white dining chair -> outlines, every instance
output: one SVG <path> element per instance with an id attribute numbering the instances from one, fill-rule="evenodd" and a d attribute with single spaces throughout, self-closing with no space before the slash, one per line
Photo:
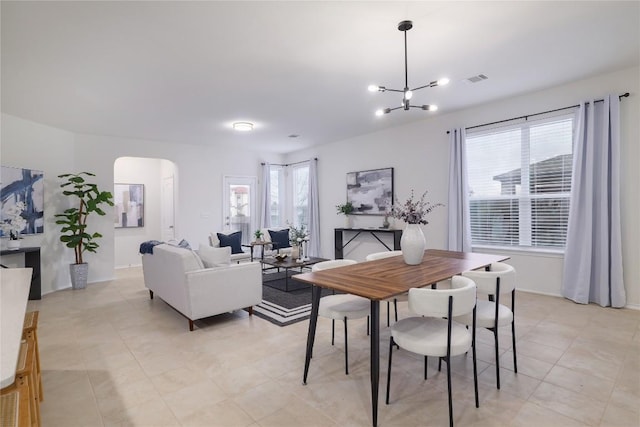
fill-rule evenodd
<path id="1" fill-rule="evenodd" d="M 515 303 L 516 270 L 511 266 L 504 263 L 492 263 L 489 271 L 476 270 L 466 272 L 462 274 L 475 282 L 479 293 L 488 295 L 488 300 L 480 299 L 477 303 L 476 326 L 488 329 L 494 333 L 496 374 L 497 388 L 500 389 L 499 343 L 498 334 L 499 327 L 511 324 L 514 371 L 517 374 L 517 365 L 514 311 Z M 511 308 L 501 303 L 500 296 L 511 293 Z M 467 315 L 455 320 L 470 325 L 472 320 Z"/>
<path id="2" fill-rule="evenodd" d="M 348 319 L 355 319 L 367 317 L 367 334 L 369 334 L 369 328 L 370 300 L 355 295 L 347 294 L 335 294 L 325 296 L 321 298 L 319 304 L 318 315 L 332 320 L 332 335 L 331 344 L 334 345 L 335 337 L 335 320 L 341 320 L 344 322 L 345 356 L 345 374 L 349 375 L 348 364 Z M 353 260 L 343 259 L 319 262 L 312 266 L 312 272 L 320 271 L 356 264 L 357 262 Z"/>
<path id="3" fill-rule="evenodd" d="M 387 327 L 390 326 L 390 303 L 393 302 L 394 306 L 395 318 L 395 322 L 399 321 L 398 320 L 398 316 L 397 301 L 408 301 L 408 295 L 409 294 L 405 293 L 385 300 L 387 303 Z M 366 256 L 365 261 L 372 261 L 397 256 L 401 256 L 402 252 L 400 249 L 395 251 L 387 251 L 372 253 Z"/>
<path id="4" fill-rule="evenodd" d="M 424 356 L 424 379 L 427 380 L 427 368 L 428 356 L 438 357 L 440 361 L 444 361 L 447 365 L 447 377 L 450 426 L 453 426 L 453 414 L 451 380 L 451 365 L 450 361 L 452 356 L 460 355 L 472 350 L 475 397 L 475 406 L 479 407 L 475 338 L 476 287 L 472 279 L 460 276 L 453 276 L 451 283 L 452 289 L 445 289 L 413 288 L 409 290 L 409 307 L 417 316 L 403 319 L 391 326 L 386 393 L 386 404 L 389 404 L 393 346 Z M 455 316 L 471 315 L 472 325 L 470 329 L 461 324 L 454 321 Z"/>

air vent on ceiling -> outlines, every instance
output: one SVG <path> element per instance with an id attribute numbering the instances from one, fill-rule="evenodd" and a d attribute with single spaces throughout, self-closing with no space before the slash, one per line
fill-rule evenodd
<path id="1" fill-rule="evenodd" d="M 487 79 L 489 78 L 486 75 L 482 74 L 477 74 L 479 75 L 472 76 L 464 80 L 464 82 L 469 83 L 477 83 Z"/>

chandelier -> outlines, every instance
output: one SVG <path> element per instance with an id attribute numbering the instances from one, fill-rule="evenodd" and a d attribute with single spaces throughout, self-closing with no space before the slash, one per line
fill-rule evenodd
<path id="1" fill-rule="evenodd" d="M 408 85 L 407 36 L 407 31 L 412 28 L 412 21 L 407 20 L 399 23 L 398 26 L 398 30 L 404 32 L 404 47 L 405 69 L 405 85 L 404 89 L 393 89 L 383 86 L 371 85 L 368 87 L 369 91 L 376 92 L 384 92 L 389 91 L 403 93 L 403 98 L 402 103 L 399 107 L 381 109 L 377 110 L 375 114 L 379 116 L 390 113 L 392 111 L 402 108 L 407 111 L 411 108 L 418 108 L 423 110 L 432 111 L 438 110 L 436 105 L 411 105 L 410 101 L 413 95 L 413 92 L 424 88 L 439 86 L 447 84 L 450 79 L 445 78 L 433 81 L 425 85 L 410 89 Z"/>

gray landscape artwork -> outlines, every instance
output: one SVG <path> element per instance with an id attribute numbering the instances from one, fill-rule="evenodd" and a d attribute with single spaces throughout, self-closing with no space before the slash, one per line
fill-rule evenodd
<path id="1" fill-rule="evenodd" d="M 354 207 L 353 214 L 370 215 L 384 215 L 387 210 L 391 207 L 393 200 L 393 168 L 379 169 L 347 173 L 347 201 L 352 203 Z"/>

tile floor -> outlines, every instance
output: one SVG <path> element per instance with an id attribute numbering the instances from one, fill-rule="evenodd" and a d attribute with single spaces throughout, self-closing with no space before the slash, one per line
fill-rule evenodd
<path id="1" fill-rule="evenodd" d="M 350 375 L 345 377 L 341 327 L 335 347 L 330 346 L 330 322 L 320 318 L 308 386 L 301 385 L 308 321 L 282 328 L 241 311 L 196 322 L 197 330 L 189 332 L 186 320 L 158 298 L 151 301 L 142 281 L 140 268 L 120 270 L 116 281 L 88 286 L 87 290 L 66 290 L 47 295 L 40 301 L 31 301 L 28 308 L 40 310 L 39 335 L 45 397 L 41 407 L 44 426 L 309 426 L 370 426 L 369 347 L 364 321 L 354 321 L 350 331 Z M 496 390 L 492 334 L 481 330 L 478 336 L 480 409 L 474 408 L 471 356 L 457 358 L 453 365 L 454 422 L 459 426 L 640 426 L 640 312 L 579 305 L 560 298 L 521 293 L 517 294 L 516 322 L 519 374 L 513 374 L 510 329 L 501 330 L 501 390 Z M 390 405 L 384 405 L 388 334 L 388 328 L 381 329 L 381 392 L 379 426 L 447 426 L 446 373 L 438 373 L 435 359 L 430 361 L 428 381 L 422 381 L 422 358 L 400 351 L 395 353 Z"/>

